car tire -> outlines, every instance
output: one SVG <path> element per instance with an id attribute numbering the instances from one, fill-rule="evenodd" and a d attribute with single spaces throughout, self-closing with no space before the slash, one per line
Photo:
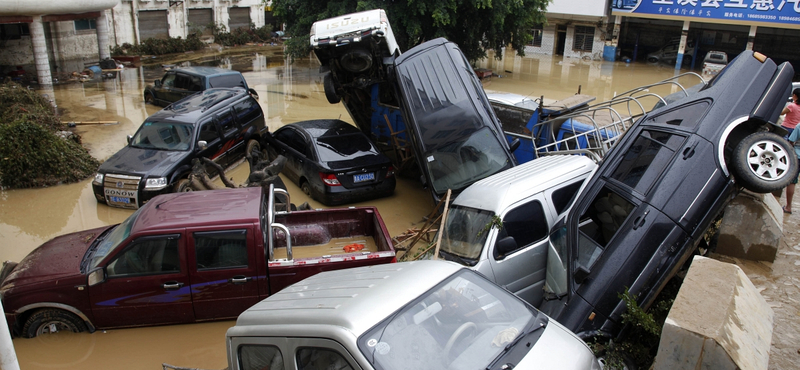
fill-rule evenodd
<path id="1" fill-rule="evenodd" d="M 328 73 L 323 76 L 323 84 L 325 95 L 327 99 L 330 104 L 338 104 L 342 99 L 336 94 L 336 90 L 332 74 Z"/>
<path id="2" fill-rule="evenodd" d="M 746 137 L 736 146 L 732 160 L 732 171 L 736 180 L 746 189 L 758 193 L 768 193 L 782 189 L 789 184 L 797 172 L 798 161 L 793 149 L 785 139 L 772 132 L 757 132 Z"/>
<path id="3" fill-rule="evenodd" d="M 657 63 L 658 61 L 658 59 L 653 57 L 649 58 L 646 60 L 650 63 Z"/>
<path id="4" fill-rule="evenodd" d="M 174 186 L 174 191 L 175 193 L 188 192 L 194 191 L 194 190 L 191 186 L 191 181 L 187 178 L 183 178 L 178 181 Z"/>
<path id="5" fill-rule="evenodd" d="M 75 315 L 67 311 L 56 309 L 43 309 L 33 313 L 26 321 L 22 330 L 22 335 L 28 338 L 32 338 L 42 334 L 54 333 L 60 331 L 70 331 L 76 333 L 86 331 L 87 327 L 85 322 Z"/>
<path id="6" fill-rule="evenodd" d="M 246 158 L 249 154 L 252 157 L 259 156 L 255 161 L 267 159 L 266 152 L 261 148 L 261 144 L 256 139 L 250 139 L 247 144 L 245 154 Z"/>
<path id="7" fill-rule="evenodd" d="M 311 198 L 312 199 L 314 199 L 313 193 L 312 193 L 310 185 L 308 181 L 303 181 L 300 186 L 300 187 L 304 194 L 305 194 Z"/>
<path id="8" fill-rule="evenodd" d="M 146 104 L 155 105 L 155 99 L 153 95 L 153 94 L 148 92 L 144 94 L 144 100 Z"/>

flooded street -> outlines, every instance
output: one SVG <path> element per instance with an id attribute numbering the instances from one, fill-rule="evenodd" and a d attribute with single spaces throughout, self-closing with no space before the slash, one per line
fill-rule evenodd
<path id="1" fill-rule="evenodd" d="M 222 369 L 227 366 L 224 334 L 234 321 L 102 331 L 91 334 L 62 333 L 30 339 L 17 338 L 13 341 L 22 369 L 92 369 L 97 368 L 160 369 L 162 363 L 191 368 Z M 0 190 L 0 260 L 18 261 L 39 245 L 58 235 L 121 222 L 133 212 L 97 204 L 92 192 L 90 178 L 79 183 L 36 189 Z M 543 95 L 547 101 L 562 99 L 579 92 L 597 97 L 597 101 L 607 100 L 624 91 L 675 76 L 678 72 L 668 66 L 575 60 L 562 61 L 560 57 L 510 57 L 501 61 L 489 59 L 478 66 L 494 70 L 498 75 L 483 81 L 487 90 L 511 92 L 537 98 Z M 143 87 L 164 74 L 160 66 L 127 68 L 117 78 L 54 86 L 52 93 L 65 121 L 78 123 L 76 130 L 92 155 L 103 161 L 125 145 L 127 135 L 132 135 L 146 117 L 158 111 L 159 107 L 145 105 L 142 98 Z M 251 87 L 256 90 L 271 131 L 289 123 L 307 119 L 338 118 L 353 123 L 343 105 L 330 105 L 325 98 L 316 60 L 299 60 L 289 66 L 281 56 L 271 56 L 275 50 L 265 50 L 266 55 L 257 54 L 244 58 L 219 58 L 216 63 L 242 71 Z M 420 227 L 434 206 L 429 193 L 416 179 L 399 178 L 394 196 L 351 205 L 374 205 L 378 207 L 391 235 L 398 235 L 412 227 Z M 309 200 L 293 183 L 284 179 L 296 205 L 308 201 L 315 208 L 325 208 L 322 204 Z M 242 183 L 248 174 L 246 164 L 227 173 L 237 184 Z M 113 121 L 113 124 L 92 124 L 98 121 Z M 657 93 L 667 94 L 678 90 L 674 88 Z"/>

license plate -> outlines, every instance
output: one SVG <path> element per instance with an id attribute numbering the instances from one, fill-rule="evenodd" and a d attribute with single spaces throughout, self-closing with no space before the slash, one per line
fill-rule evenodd
<path id="1" fill-rule="evenodd" d="M 353 176 L 353 180 L 355 183 L 367 181 L 376 179 L 374 173 L 365 173 L 363 174 L 357 174 Z"/>
<path id="2" fill-rule="evenodd" d="M 130 199 L 128 198 L 119 197 L 113 196 L 109 196 L 109 200 L 113 202 L 130 204 Z"/>

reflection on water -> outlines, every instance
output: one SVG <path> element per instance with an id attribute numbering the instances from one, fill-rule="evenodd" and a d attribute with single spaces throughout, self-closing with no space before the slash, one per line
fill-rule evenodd
<path id="1" fill-rule="evenodd" d="M 224 334 L 233 321 L 214 323 L 117 330 L 92 334 L 62 334 L 42 339 L 14 339 L 22 369 L 76 369 L 99 368 L 158 369 L 162 362 L 178 366 L 220 369 L 226 366 Z M 57 235 L 122 222 L 132 211 L 98 205 L 93 196 L 90 178 L 78 183 L 38 189 L 0 190 L 0 260 L 18 261 L 37 246 Z M 75 130 L 83 137 L 84 144 L 97 159 L 104 160 L 125 145 L 127 135 L 132 135 L 145 118 L 160 108 L 143 104 L 142 93 L 145 86 L 164 75 L 161 66 L 125 68 L 115 78 L 57 85 L 50 91 L 43 91 L 54 98 L 66 122 L 80 122 Z M 500 61 L 489 58 L 480 65 L 503 76 L 484 80 L 485 88 L 553 99 L 561 99 L 576 93 L 579 87 L 584 94 L 596 95 L 601 101 L 625 90 L 674 76 L 674 69 L 649 65 L 582 61 L 540 56 L 523 58 L 510 57 Z M 282 58 L 260 53 L 236 57 L 210 57 L 212 63 L 242 70 L 250 86 L 256 90 L 269 127 L 273 131 L 285 124 L 307 119 L 338 118 L 352 122 L 342 104 L 330 105 L 325 98 L 316 60 L 302 59 L 288 66 Z M 353 205 L 377 205 L 392 235 L 397 235 L 413 227 L 419 227 L 433 206 L 429 192 L 415 179 L 400 178 L 394 196 Z M 296 204 L 309 201 L 314 208 L 325 208 L 322 204 L 310 200 L 295 185 L 284 179 Z M 227 174 L 241 184 L 247 176 L 247 165 L 242 165 Z"/>

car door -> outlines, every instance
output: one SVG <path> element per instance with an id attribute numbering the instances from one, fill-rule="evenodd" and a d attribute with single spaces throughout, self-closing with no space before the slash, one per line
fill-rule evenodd
<path id="1" fill-rule="evenodd" d="M 276 132 L 274 136 L 275 140 L 279 142 L 278 154 L 286 157 L 287 161 L 282 172 L 294 182 L 299 184 L 300 179 L 303 175 L 303 167 L 306 160 L 307 153 L 310 149 L 306 144 L 306 142 L 301 134 L 291 127 L 287 127 Z"/>
<path id="2" fill-rule="evenodd" d="M 236 317 L 246 309 L 259 301 L 256 257 L 253 225 L 215 227 L 213 231 L 207 228 L 199 229 L 188 229 L 189 240 L 188 253 L 189 277 L 195 316 L 197 320 L 204 320 Z"/>
<path id="3" fill-rule="evenodd" d="M 168 103 L 176 101 L 176 97 L 173 93 L 173 89 L 175 85 L 177 74 L 173 71 L 168 72 L 162 77 L 160 86 L 154 86 L 154 93 L 156 100 Z"/>
<path id="4" fill-rule="evenodd" d="M 221 131 L 223 143 L 219 150 L 214 156 L 216 162 L 225 168 L 235 162 L 241 157 L 236 154 L 243 154 L 243 136 L 239 135 L 239 127 L 230 108 L 226 108 L 216 115 L 217 124 Z"/>
<path id="5" fill-rule="evenodd" d="M 176 74 L 175 83 L 173 88 L 172 93 L 175 99 L 173 102 L 184 98 L 195 93 L 191 75 L 179 72 Z"/>
<path id="6" fill-rule="evenodd" d="M 138 237 L 125 244 L 109 257 L 104 265 L 106 274 L 106 280 L 89 288 L 90 302 L 95 325 L 99 327 L 115 327 L 185 323 L 194 321 L 185 252 L 185 242 L 182 230 L 175 230 L 156 235 Z"/>
<path id="7" fill-rule="evenodd" d="M 218 128 L 216 120 L 214 119 L 207 118 L 199 124 L 197 138 L 196 150 L 198 154 L 198 157 L 205 157 L 219 162 L 217 158 L 222 153 L 223 141 Z M 210 177 L 218 175 L 217 170 L 211 166 L 206 165 L 206 170 Z M 200 146 L 200 142 L 204 142 L 204 146 Z"/>

